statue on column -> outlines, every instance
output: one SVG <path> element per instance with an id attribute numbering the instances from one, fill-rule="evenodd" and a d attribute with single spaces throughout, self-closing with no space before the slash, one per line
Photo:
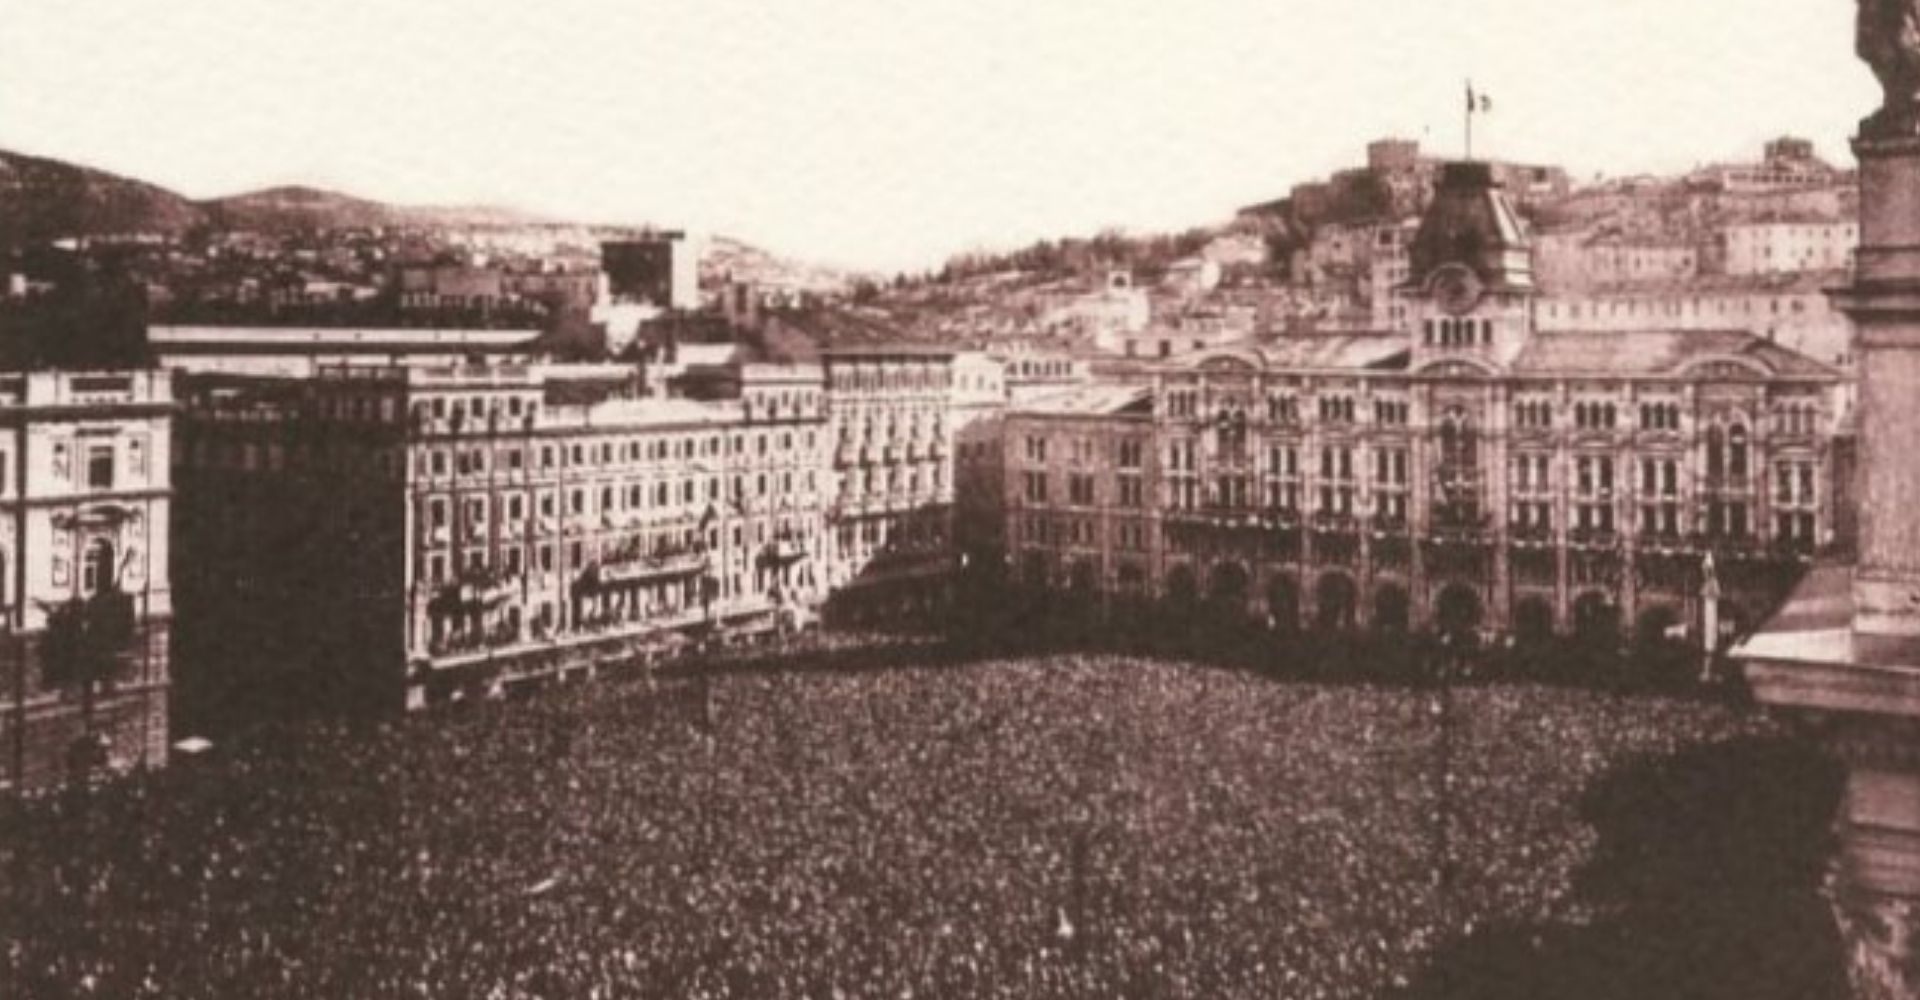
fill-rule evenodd
<path id="1" fill-rule="evenodd" d="M 1920 0 L 1858 0 L 1856 31 L 1856 53 L 1873 71 L 1884 91 L 1883 106 L 1862 122 L 1863 133 L 1882 137 L 1920 135 Z"/>

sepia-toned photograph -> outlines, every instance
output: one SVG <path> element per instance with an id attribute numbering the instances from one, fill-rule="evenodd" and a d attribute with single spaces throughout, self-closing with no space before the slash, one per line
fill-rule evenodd
<path id="1" fill-rule="evenodd" d="M 0 0 L 0 1000 L 1920 1000 L 1920 0 L 1600 0 L 968 0 L 563 0 L 516 6 L 469 0 Z"/>

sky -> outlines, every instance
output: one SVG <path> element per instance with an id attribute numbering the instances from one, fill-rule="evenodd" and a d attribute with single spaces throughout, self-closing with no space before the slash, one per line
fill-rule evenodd
<path id="1" fill-rule="evenodd" d="M 195 198 L 300 182 L 399 203 L 492 203 L 587 221 L 663 225 L 731 236 L 820 263 L 883 271 L 931 267 L 953 253 L 1120 228 L 1144 233 L 1222 222 L 1239 206 L 1283 196 L 1290 185 L 1362 161 L 1368 140 L 1405 136 L 1447 156 L 1460 153 L 1465 79 L 1495 103 L 1475 124 L 1476 155 L 1567 165 L 1579 177 L 1683 170 L 1699 163 L 1753 157 L 1768 136 L 1805 135 L 1833 162 L 1852 164 L 1846 141 L 1879 92 L 1852 52 L 1852 1 L 1754 0 L 1736 5 L 1690 0 L 1328 0 L 561 0 L 508 4 L 493 0 L 0 0 L 0 146 L 147 179 Z"/>

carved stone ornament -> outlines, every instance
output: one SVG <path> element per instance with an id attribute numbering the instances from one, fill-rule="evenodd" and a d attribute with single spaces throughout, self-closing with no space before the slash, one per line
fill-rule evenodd
<path id="1" fill-rule="evenodd" d="M 1863 135 L 1882 138 L 1909 137 L 1920 134 L 1920 0 L 1857 0 L 1856 53 L 1872 69 L 1884 92 L 1883 106 L 1862 122 Z"/>
<path id="2" fill-rule="evenodd" d="M 1916 961 L 1915 947 L 1920 911 L 1911 901 L 1858 891 L 1845 886 L 1843 878 L 1836 874 L 1829 879 L 1828 893 L 1839 929 L 1852 995 L 1859 1000 L 1912 1000 L 1920 986 L 1920 962 Z"/>

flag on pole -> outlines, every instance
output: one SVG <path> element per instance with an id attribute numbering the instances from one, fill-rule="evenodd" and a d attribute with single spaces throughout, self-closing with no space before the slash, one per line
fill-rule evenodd
<path id="1" fill-rule="evenodd" d="M 1476 94 L 1470 82 L 1466 86 L 1466 100 L 1467 110 L 1469 114 L 1476 112 L 1490 112 L 1492 108 L 1491 97 L 1483 93 Z"/>

